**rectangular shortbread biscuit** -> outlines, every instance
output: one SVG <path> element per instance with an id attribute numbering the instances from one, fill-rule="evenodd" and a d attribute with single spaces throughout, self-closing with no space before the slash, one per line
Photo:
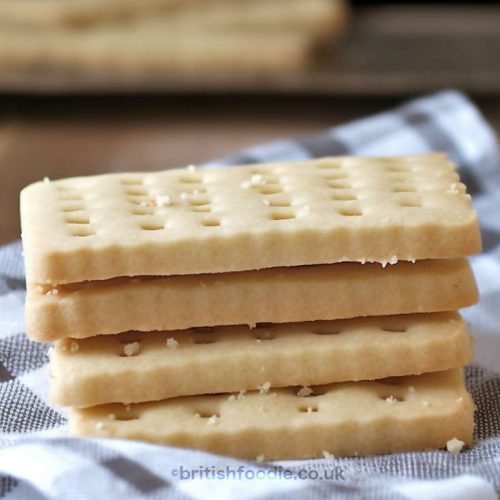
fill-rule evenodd
<path id="1" fill-rule="evenodd" d="M 124 19 L 142 15 L 178 5 L 182 2 L 191 4 L 201 3 L 197 0 L 188 1 L 182 0 L 109 0 L 104 2 L 100 0 L 75 0 L 62 2 L 58 0 L 24 0 L 20 2 L 16 0 L 3 0 L 0 4 L 0 23 L 8 26 L 53 27 L 58 25 L 83 26 L 97 22 L 108 21 L 115 19 Z"/>
<path id="2" fill-rule="evenodd" d="M 305 397 L 297 395 L 297 387 L 273 390 L 266 394 L 250 393 L 240 396 L 219 395 L 186 397 L 134 405 L 129 408 L 116 404 L 70 411 L 70 430 L 76 435 L 135 439 L 181 447 L 198 449 L 250 459 L 262 456 L 266 459 L 291 459 L 323 456 L 323 452 L 341 456 L 365 455 L 446 447 L 447 441 L 456 438 L 470 445 L 473 437 L 473 419 L 474 405 L 464 386 L 461 369 L 378 381 L 343 383 L 314 387 L 311 395 Z"/>
<path id="3" fill-rule="evenodd" d="M 101 25 L 105 28 L 120 27 L 131 30 L 144 21 L 149 25 L 150 20 L 158 20 L 164 28 L 191 30 L 195 28 L 211 27 L 221 29 L 233 27 L 243 29 L 298 29 L 302 28 L 325 31 L 340 27 L 345 20 L 347 12 L 346 2 L 341 0 L 254 0 L 250 3 L 245 0 L 234 1 L 166 0 L 132 0 L 100 1 L 84 0 L 65 2 L 58 0 L 24 0 L 20 2 L 16 0 L 1 0 L 0 5 L 0 25 L 2 29 L 39 28 L 85 30 Z"/>
<path id="4" fill-rule="evenodd" d="M 122 276 L 212 273 L 349 261 L 394 263 L 398 261 L 460 257 L 479 251 L 481 246 L 476 214 L 452 164 L 441 154 L 383 158 L 340 157 L 300 162 L 194 170 L 189 168 L 144 174 L 111 174 L 34 183 L 21 192 L 22 230 L 28 283 L 55 284 L 107 279 Z"/>
<path id="5" fill-rule="evenodd" d="M 472 345 L 465 323 L 457 313 L 435 313 L 332 321 L 259 326 L 252 330 L 245 326 L 194 329 L 186 331 L 146 333 L 130 332 L 118 335 L 96 337 L 78 341 L 67 339 L 57 342 L 51 354 L 51 397 L 54 403 L 70 406 L 83 407 L 113 402 L 136 403 L 189 395 L 221 393 L 294 385 L 308 386 L 336 382 L 379 379 L 391 376 L 411 375 L 463 366 L 472 360 Z"/>
<path id="6" fill-rule="evenodd" d="M 70 75 L 77 71 L 86 71 L 88 77 L 116 77 L 115 72 L 132 81 L 138 76 L 148 76 L 154 82 L 155 77 L 181 74 L 194 76 L 214 72 L 228 72 L 233 74 L 239 72 L 253 73 L 282 72 L 303 68 L 311 58 L 311 54 L 319 41 L 308 32 L 288 30 L 278 31 L 268 30 L 258 35 L 252 32 L 215 30 L 211 29 L 194 33 L 170 32 L 166 27 L 160 39 L 159 29 L 128 29 L 125 25 L 122 29 L 75 32 L 50 30 L 46 33 L 26 32 L 0 32 L 0 67 L 2 71 L 18 72 L 38 70 L 42 72 L 59 71 Z"/>
<path id="7" fill-rule="evenodd" d="M 188 32 L 193 36 L 197 32 L 209 30 L 251 30 L 256 37 L 264 31 L 296 30 L 309 32 L 312 36 L 341 32 L 347 18 L 347 8 L 345 0 L 254 0 L 250 3 L 245 0 L 207 2 L 179 0 L 171 1 L 155 0 L 147 2 L 137 1 L 128 4 L 122 0 L 116 4 L 108 1 L 94 6 L 87 0 L 83 0 L 79 7 L 73 1 L 70 10 L 66 2 L 50 2 L 44 1 L 42 7 L 38 0 L 25 0 L 21 3 L 15 0 L 1 0 L 0 5 L 0 29 L 6 32 L 28 34 L 27 28 L 33 34 L 46 35 L 48 29 L 73 35 L 90 34 L 99 34 L 120 31 L 123 36 L 133 34 L 140 30 L 163 30 L 158 35 L 158 41 L 164 40 L 165 36 L 173 32 Z M 182 1 L 182 6 L 174 5 Z"/>
<path id="8" fill-rule="evenodd" d="M 401 263 L 383 268 L 378 264 L 343 263 L 330 265 L 267 269 L 247 272 L 154 278 L 119 279 L 55 287 L 28 286 L 26 310 L 26 331 L 31 340 L 48 341 L 66 337 L 83 338 L 97 335 L 118 333 L 130 330 L 146 331 L 184 329 L 193 327 L 259 323 L 264 322 L 280 323 L 421 312 L 450 311 L 471 305 L 477 301 L 478 292 L 472 271 L 466 259 L 444 259 Z"/>
<path id="9" fill-rule="evenodd" d="M 144 16 L 135 22 L 125 26 L 129 29 L 156 29 L 163 30 L 160 36 L 164 36 L 165 30 L 172 32 L 188 32 L 194 35 L 198 32 L 219 30 L 228 31 L 250 31 L 256 38 L 270 30 L 276 33 L 289 30 L 303 32 L 314 38 L 329 38 L 330 42 L 342 33 L 348 18 L 348 9 L 345 0 L 309 0 L 305 2 L 301 0 L 255 0 L 251 2 L 242 0 L 229 2 L 221 1 L 189 6 L 179 9 L 170 9 L 166 12 L 152 16 Z"/>

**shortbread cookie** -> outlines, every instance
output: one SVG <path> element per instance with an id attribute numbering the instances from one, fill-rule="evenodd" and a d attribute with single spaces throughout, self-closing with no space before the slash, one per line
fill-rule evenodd
<path id="1" fill-rule="evenodd" d="M 473 403 L 463 384 L 462 370 L 456 369 L 450 371 L 377 381 L 343 383 L 312 387 L 312 395 L 297 388 L 271 389 L 263 395 L 257 392 L 238 395 L 193 396 L 134 405 L 126 407 L 118 403 L 80 410 L 71 410 L 70 424 L 71 432 L 76 435 L 135 439 L 188 448 L 195 448 L 244 458 L 287 459 L 314 457 L 322 457 L 326 452 L 341 456 L 368 455 L 393 452 L 444 448 L 449 440 L 456 438 L 470 445 L 473 437 Z"/>
<path id="2" fill-rule="evenodd" d="M 258 34 L 250 32 L 211 30 L 195 33 L 171 32 L 166 28 L 160 39 L 159 30 L 129 30 L 121 29 L 84 32 L 50 31 L 46 33 L 0 32 L 0 68 L 4 71 L 62 71 L 66 74 L 74 75 L 83 72 L 88 76 L 108 76 L 117 73 L 131 78 L 148 76 L 152 78 L 159 76 L 185 74 L 192 76 L 217 72 L 237 73 L 272 73 L 296 70 L 307 65 L 318 42 L 316 38 L 304 31 L 283 30 L 278 32 L 270 30 Z"/>
<path id="3" fill-rule="evenodd" d="M 400 260 L 460 257 L 479 251 L 481 246 L 476 214 L 452 164 L 441 153 L 393 158 L 329 158 L 310 161 L 200 170 L 184 169 L 145 174 L 113 174 L 40 182 L 25 188 L 21 194 L 22 230 L 28 283 L 54 284 L 99 280 L 122 276 L 212 273 L 346 261 L 373 261 L 393 264 Z"/>
<path id="4" fill-rule="evenodd" d="M 196 4 L 203 3 L 199 0 L 157 0 L 108 0 L 104 1 L 98 0 L 73 0 L 69 1 L 51 0 L 24 0 L 20 2 L 16 0 L 1 0 L 0 5 L 0 23 L 7 26 L 52 27 L 52 28 L 63 25 L 74 26 L 79 26 L 117 19 L 124 19 L 173 7 L 181 4 L 191 3 Z"/>
<path id="5" fill-rule="evenodd" d="M 68 2 L 53 1 L 25 0 L 21 3 L 17 1 L 3 0 L 0 4 L 0 30 L 21 33 L 32 33 L 43 36 L 50 30 L 66 31 L 78 35 L 84 33 L 99 34 L 121 30 L 122 34 L 127 30 L 127 35 L 136 34 L 138 30 L 164 30 L 158 34 L 163 40 L 166 34 L 188 32 L 194 36 L 197 32 L 221 30 L 251 30 L 256 36 L 263 31 L 299 30 L 304 31 L 313 36 L 339 35 L 343 31 L 347 18 L 347 6 L 345 0 L 256 0 L 250 2 L 243 0 L 220 0 L 216 1 L 184 0 L 111 1 L 94 3 L 88 0 Z"/>
<path id="6" fill-rule="evenodd" d="M 464 320 L 455 312 L 331 321 L 258 326 L 252 330 L 246 326 L 206 328 L 177 332 L 136 333 L 132 332 L 110 336 L 101 336 L 79 341 L 68 339 L 57 342 L 51 356 L 51 396 L 54 403 L 68 406 L 83 407 L 113 402 L 132 403 L 152 401 L 180 396 L 228 392 L 294 385 L 308 386 L 336 382 L 378 379 L 390 376 L 412 375 L 463 366 L 472 360 L 472 346 Z"/>
<path id="7" fill-rule="evenodd" d="M 275 32 L 291 30 L 305 32 L 312 37 L 326 38 L 330 41 L 342 34 L 348 17 L 347 6 L 345 0 L 309 0 L 305 2 L 301 0 L 254 0 L 250 2 L 244 0 L 236 1 L 219 1 L 202 4 L 192 4 L 182 8 L 173 8 L 163 14 L 138 18 L 135 23 L 129 23 L 127 28 L 138 29 L 155 29 L 194 33 L 202 31 L 215 30 L 239 30 L 250 31 L 257 37 L 269 30 Z"/>
<path id="8" fill-rule="evenodd" d="M 32 340 L 47 341 L 68 337 L 82 338 L 131 330 L 147 331 L 183 329 L 193 327 L 271 322 L 275 323 L 337 319 L 353 317 L 456 310 L 476 303 L 478 294 L 472 270 L 466 259 L 443 259 L 412 262 L 403 262 L 384 268 L 378 264 L 343 263 L 330 265 L 267 269 L 247 272 L 154 278 L 118 279 L 61 286 L 55 288 L 29 285 L 26 306 L 26 332 Z"/>

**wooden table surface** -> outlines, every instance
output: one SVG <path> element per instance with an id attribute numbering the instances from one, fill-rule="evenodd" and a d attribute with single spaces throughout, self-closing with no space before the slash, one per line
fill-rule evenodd
<path id="1" fill-rule="evenodd" d="M 46 100 L 29 99 L 5 100 L 0 105 L 2 112 L 0 116 L 0 243 L 19 237 L 18 195 L 22 187 L 45 176 L 52 178 L 127 170 L 156 170 L 196 163 L 236 151 L 240 148 L 264 141 L 316 132 L 324 128 L 386 109 L 401 102 L 405 98 L 368 98 L 348 99 L 317 97 L 245 97 L 194 98 L 83 98 L 76 100 L 70 98 Z M 477 101 L 482 110 L 500 134 L 500 99 L 488 98 Z"/>

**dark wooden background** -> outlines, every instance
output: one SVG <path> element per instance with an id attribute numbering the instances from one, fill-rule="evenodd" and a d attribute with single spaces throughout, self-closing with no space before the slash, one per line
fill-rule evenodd
<path id="1" fill-rule="evenodd" d="M 70 80 L 34 81 L 21 83 L 11 76 L 0 75 L 0 243 L 19 237 L 18 194 L 24 185 L 47 176 L 52 178 L 121 170 L 156 170 L 200 162 L 258 142 L 309 133 L 394 106 L 415 95 L 451 87 L 468 91 L 496 130 L 500 133 L 500 6 L 428 6 L 405 7 L 394 5 L 361 8 L 355 11 L 351 30 L 344 42 L 329 59 L 307 72 L 261 80 L 225 77 L 200 83 L 168 79 L 154 82 L 124 82 L 120 85 L 110 80 L 88 81 L 77 85 Z"/>

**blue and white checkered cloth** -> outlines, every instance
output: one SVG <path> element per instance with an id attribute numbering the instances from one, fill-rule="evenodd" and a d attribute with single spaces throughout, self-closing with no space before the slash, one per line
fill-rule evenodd
<path id="1" fill-rule="evenodd" d="M 242 499 L 299 497 L 304 498 L 416 498 L 495 499 L 500 491 L 500 274 L 500 156 L 494 134 L 474 105 L 463 94 L 447 91 L 412 101 L 396 109 L 302 138 L 283 140 L 252 148 L 220 160 L 208 162 L 205 166 L 305 159 L 333 155 L 399 155 L 438 151 L 446 151 L 458 165 L 462 179 L 467 185 L 480 216 L 484 253 L 471 259 L 481 292 L 481 304 L 463 311 L 476 341 L 476 364 L 466 369 L 467 384 L 478 407 L 475 441 L 471 448 L 457 456 L 441 451 L 402 453 L 366 458 L 342 458 L 266 463 L 249 462 L 200 452 L 118 440 L 68 438 L 65 412 L 47 402 L 47 346 L 28 341 L 24 334 L 23 313 L 25 290 L 20 242 L 0 247 L 0 497 L 37 499 L 188 498 L 235 498 Z"/>

